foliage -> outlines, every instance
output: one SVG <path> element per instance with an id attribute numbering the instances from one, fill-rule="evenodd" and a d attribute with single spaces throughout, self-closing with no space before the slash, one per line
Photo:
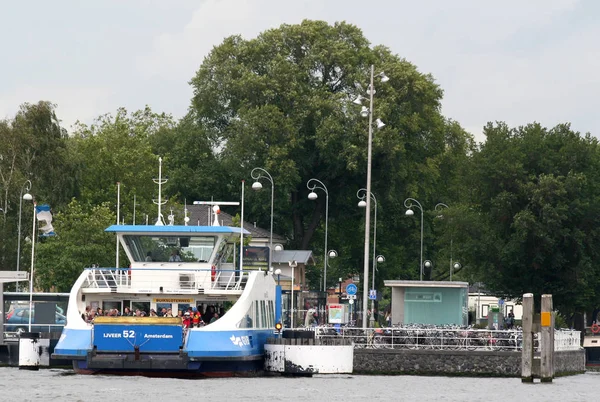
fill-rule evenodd
<path id="1" fill-rule="evenodd" d="M 314 250 L 318 260 L 324 251 L 319 248 L 323 243 L 326 199 L 322 193 L 316 202 L 308 202 L 306 183 L 310 178 L 317 178 L 325 183 L 331 196 L 329 200 L 329 225 L 360 221 L 362 213 L 350 202 L 364 182 L 366 167 L 367 125 L 357 112 L 361 109 L 350 101 L 363 94 L 372 63 L 392 78 L 385 85 L 378 82 L 375 109 L 377 115 L 388 125 L 373 136 L 373 191 L 393 211 L 398 199 L 408 190 L 417 193 L 432 193 L 440 177 L 438 167 L 442 162 L 449 164 L 449 160 L 436 160 L 446 152 L 445 139 L 454 139 L 456 144 L 463 143 L 456 123 L 448 124 L 439 112 L 442 92 L 430 76 L 419 73 L 414 66 L 381 46 L 372 47 L 357 27 L 343 22 L 330 25 L 325 22 L 307 20 L 297 25 L 286 25 L 263 32 L 256 39 L 246 40 L 238 36 L 229 37 L 209 54 L 191 82 L 194 88 L 193 108 L 199 125 L 203 126 L 219 151 L 218 157 L 230 181 L 247 176 L 253 167 L 262 167 L 269 171 L 275 181 L 275 227 L 291 239 L 290 247 Z M 269 203 L 266 194 L 248 194 L 249 215 L 262 217 L 258 221 L 266 226 L 269 216 Z M 392 215 L 389 220 L 390 232 L 404 229 L 405 222 Z M 346 273 L 360 271 L 360 256 L 345 267 Z M 400 271 L 402 257 L 389 255 L 389 261 Z M 348 249 L 357 251 L 356 243 L 350 243 Z M 345 243 L 338 236 L 337 249 Z M 397 249 L 388 247 L 391 253 Z"/>
<path id="2" fill-rule="evenodd" d="M 559 125 L 549 131 L 537 124 L 511 129 L 501 123 L 496 125 L 489 124 L 486 128 L 487 141 L 473 158 L 472 181 L 478 184 L 472 202 L 479 207 L 468 215 L 474 224 L 464 228 L 471 240 L 465 246 L 471 262 L 488 288 L 502 295 L 513 297 L 529 292 L 537 294 L 552 293 L 555 305 L 565 312 L 577 311 L 598 302 L 596 290 L 600 284 L 600 268 L 597 264 L 600 250 L 598 246 L 600 203 L 598 141 L 590 136 L 582 136 L 572 131 L 568 125 Z"/>
<path id="3" fill-rule="evenodd" d="M 78 167 L 77 181 L 79 186 L 79 198 L 90 206 L 108 202 L 115 203 L 117 196 L 117 182 L 121 183 L 122 218 L 129 222 L 133 222 L 133 207 L 135 195 L 137 206 L 137 222 L 142 221 L 143 213 L 149 213 L 153 210 L 152 199 L 157 195 L 157 188 L 151 179 L 158 176 L 158 156 L 152 150 L 151 137 L 167 135 L 173 128 L 174 124 L 170 116 L 153 112 L 148 107 L 130 114 L 123 108 L 118 109 L 116 115 L 106 114 L 96 119 L 95 123 L 89 126 L 79 123 L 69 144 L 72 157 Z"/>
<path id="4" fill-rule="evenodd" d="M 100 266 L 114 266 L 115 258 L 115 235 L 103 231 L 114 222 L 116 218 L 115 214 L 107 203 L 90 208 L 86 208 L 74 199 L 64 211 L 55 214 L 53 222 L 57 236 L 45 239 L 36 245 L 36 253 L 35 270 L 36 286 L 46 291 L 68 292 L 84 268 L 96 263 Z"/>

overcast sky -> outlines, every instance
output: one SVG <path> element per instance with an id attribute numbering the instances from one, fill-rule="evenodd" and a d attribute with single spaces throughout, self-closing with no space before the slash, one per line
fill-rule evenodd
<path id="1" fill-rule="evenodd" d="M 458 121 L 481 142 L 481 128 L 488 121 L 501 120 L 515 126 L 537 121 L 548 127 L 570 121 L 574 130 L 600 136 L 600 23 L 600 0 L 529 0 L 494 2 L 475 0 L 369 0 L 105 0 L 97 1 L 65 0 L 5 1 L 0 6 L 0 41 L 3 59 L 0 63 L 0 118 L 12 117 L 21 103 L 48 100 L 58 104 L 58 115 L 68 129 L 77 119 L 90 124 L 97 115 L 115 111 L 120 105 L 134 111 L 149 104 L 156 112 L 165 111 L 179 118 L 186 113 L 193 93 L 188 83 L 209 51 L 229 35 L 240 34 L 247 38 L 284 23 L 298 23 L 303 19 L 322 19 L 331 23 L 344 20 L 360 27 L 372 44 L 383 44 L 418 67 L 421 72 L 431 73 L 444 91 L 443 114 Z"/>

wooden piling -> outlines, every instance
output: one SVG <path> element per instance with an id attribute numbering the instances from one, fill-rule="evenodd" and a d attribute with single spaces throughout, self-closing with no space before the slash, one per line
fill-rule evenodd
<path id="1" fill-rule="evenodd" d="M 552 295 L 548 294 L 541 295 L 541 331 L 540 338 L 541 349 L 540 354 L 541 358 L 540 371 L 540 378 L 541 382 L 552 382 L 554 374 L 553 355 L 554 357 L 553 316 L 553 308 Z"/>
<path id="2" fill-rule="evenodd" d="M 525 293 L 523 297 L 522 305 L 523 309 L 522 322 L 523 331 L 521 376 L 522 382 L 533 382 L 533 360 L 534 356 L 533 333 L 534 302 L 532 293 Z"/>

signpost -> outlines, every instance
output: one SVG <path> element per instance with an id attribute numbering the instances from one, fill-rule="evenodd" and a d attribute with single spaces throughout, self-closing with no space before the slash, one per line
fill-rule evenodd
<path id="1" fill-rule="evenodd" d="M 346 286 L 346 291 L 347 295 L 356 295 L 357 291 L 357 287 L 355 284 L 351 283 Z"/>
<path id="2" fill-rule="evenodd" d="M 377 294 L 375 289 L 371 289 L 369 292 L 369 299 L 372 300 L 376 300 L 377 298 Z"/>

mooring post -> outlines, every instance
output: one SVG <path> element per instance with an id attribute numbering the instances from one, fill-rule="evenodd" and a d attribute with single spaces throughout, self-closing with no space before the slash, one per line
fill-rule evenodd
<path id="1" fill-rule="evenodd" d="M 522 382 L 533 382 L 533 359 L 534 355 L 533 334 L 533 326 L 534 306 L 533 293 L 525 293 L 523 297 L 522 305 L 523 309 L 522 320 L 523 336 L 522 347 L 522 361 L 521 376 Z"/>
<path id="2" fill-rule="evenodd" d="M 553 316 L 553 308 L 552 295 L 548 294 L 541 295 L 541 331 L 540 340 L 541 348 L 540 355 L 541 359 L 540 372 L 540 376 L 541 382 L 552 382 L 554 374 L 553 355 L 554 357 Z"/>

